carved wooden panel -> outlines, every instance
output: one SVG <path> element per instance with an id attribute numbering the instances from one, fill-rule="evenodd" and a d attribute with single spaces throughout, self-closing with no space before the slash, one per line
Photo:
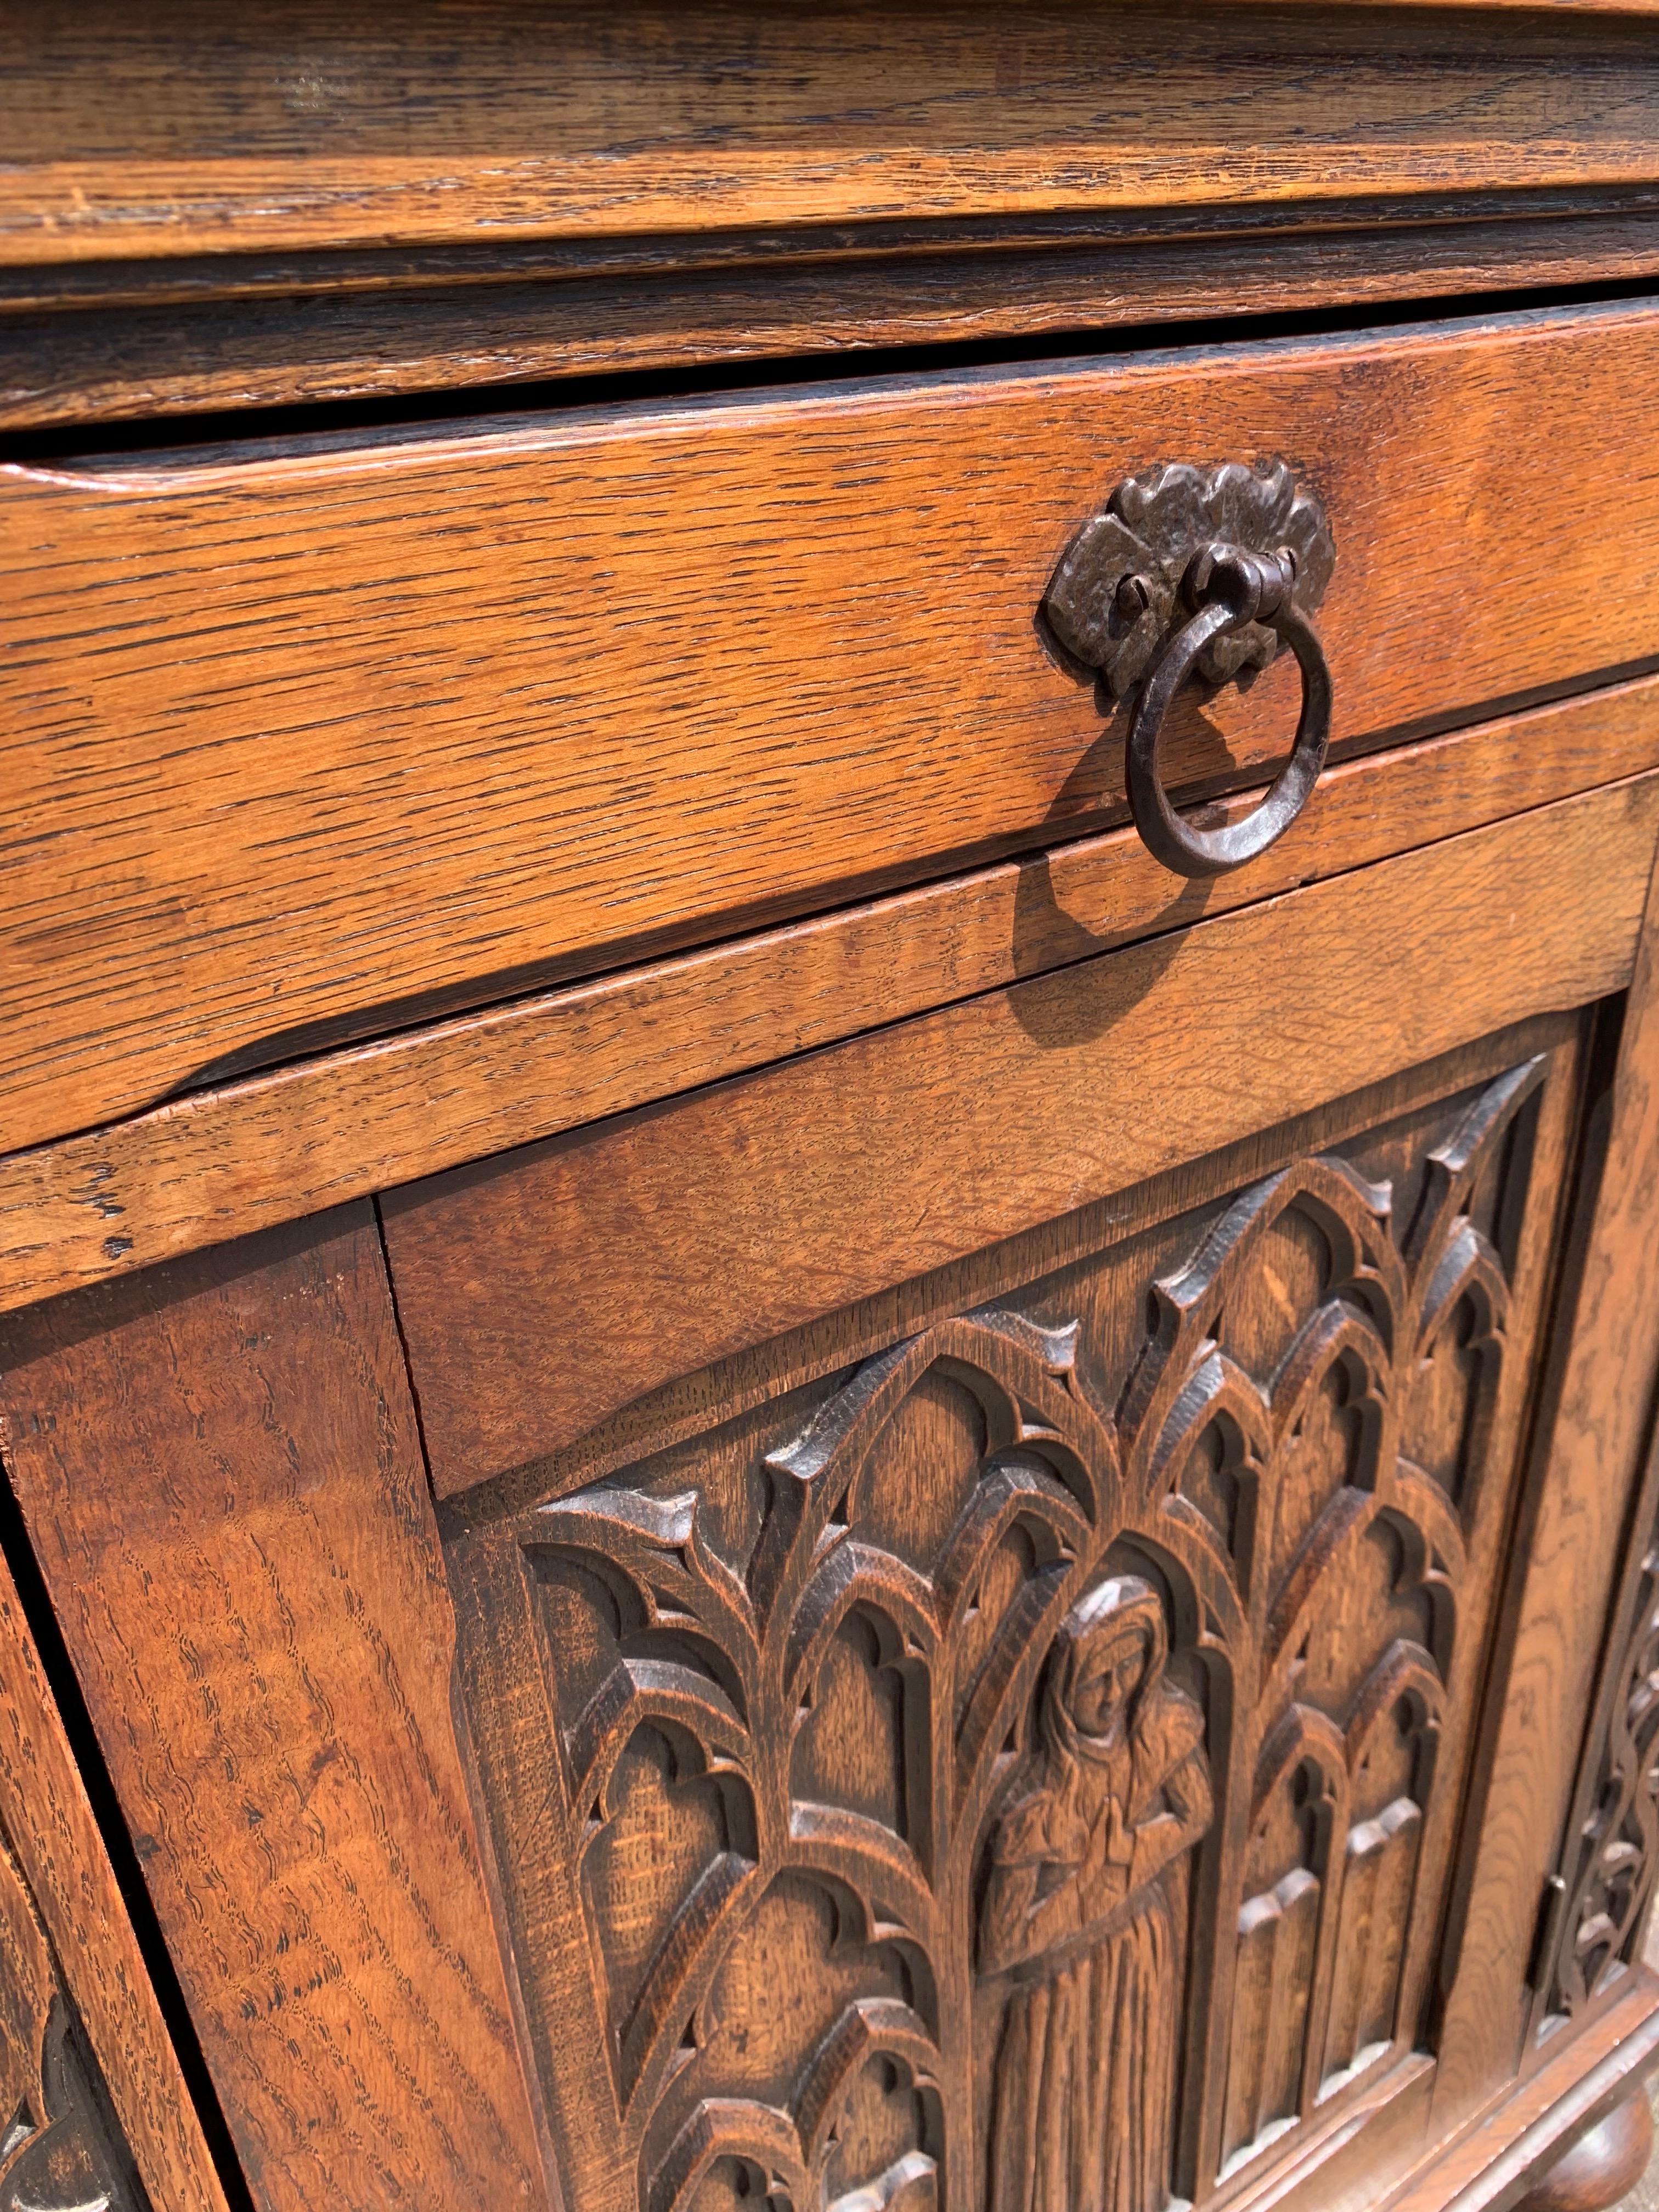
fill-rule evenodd
<path id="1" fill-rule="evenodd" d="M 32 1896 L 3 1833 L 0 1832 L 0 2212 L 149 2212 L 149 2202 L 115 2117 L 100 2070 L 62 1980 Z"/>
<path id="2" fill-rule="evenodd" d="M 1574 1044 L 1559 1041 L 1443 1092 L 1195 1203 L 1190 1182 L 1058 1265 L 1036 1239 L 1028 1276 L 833 1371 L 725 1407 L 712 1376 L 704 1426 L 574 1487 L 484 1489 L 453 1508 L 446 1538 L 462 1623 L 462 1689 L 526 2027 L 572 2199 L 587 2212 L 1158 2212 L 1171 2197 L 1200 2198 L 1375 2090 L 1420 2037 L 1464 1779 L 1574 1091 Z"/>
<path id="3" fill-rule="evenodd" d="M 1541 2034 L 1547 2036 L 1565 2020 L 1577 2019 L 1619 1985 L 1637 1954 L 1659 1881 L 1659 1452 L 1654 1453 L 1638 1509 L 1637 1540 L 1629 1565 L 1629 1583 L 1606 1662 L 1597 1719 L 1591 1728 L 1586 1771 L 1580 1780 L 1578 1818 L 1571 1829 L 1544 1940 Z"/>

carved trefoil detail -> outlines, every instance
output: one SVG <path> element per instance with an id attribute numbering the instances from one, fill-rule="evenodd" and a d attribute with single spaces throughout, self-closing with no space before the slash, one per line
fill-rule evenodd
<path id="1" fill-rule="evenodd" d="M 1114 1387 L 1091 1307 L 1059 1322 L 1041 1286 L 940 1323 L 862 1362 L 799 1415 L 766 1417 L 509 1517 L 455 1548 L 471 1719 L 532 2044 L 592 2212 L 1149 2212 L 1206 2191 L 1396 2055 L 1417 2032 L 1427 1919 L 1419 1895 L 1424 1829 L 1458 1785 L 1441 1754 L 1473 1529 L 1492 1498 L 1491 1415 L 1506 1352 L 1507 1267 L 1470 1200 L 1504 1166 L 1547 1065 L 1540 1059 L 1487 1084 L 1410 1167 L 1410 1220 L 1395 1224 L 1393 1189 L 1335 1156 L 1309 1157 L 1243 1192 L 1199 1231 L 1185 1262 L 1148 1284 L 1145 1340 Z M 550 2053 L 558 2037 L 606 2053 L 605 2078 L 563 2080 Z"/>
<path id="2" fill-rule="evenodd" d="M 1634 1589 L 1626 1595 L 1627 1634 L 1610 1658 L 1606 1716 L 1589 1779 L 1589 1802 L 1569 1849 L 1561 1881 L 1559 1933 L 1547 1978 L 1545 2026 L 1578 2015 L 1620 1982 L 1638 1948 L 1659 1877 L 1659 1525 L 1651 1525 L 1634 1565 Z M 1650 1472 L 1647 1505 L 1651 1518 L 1655 1474 Z"/>

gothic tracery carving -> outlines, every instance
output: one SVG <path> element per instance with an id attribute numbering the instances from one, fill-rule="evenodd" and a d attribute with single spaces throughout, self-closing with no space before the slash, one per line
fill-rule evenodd
<path id="1" fill-rule="evenodd" d="M 1548 1971 L 1547 2018 L 1576 2015 L 1616 1983 L 1629 1963 L 1659 1876 L 1659 1527 L 1654 1528 L 1640 1556 L 1626 1643 L 1614 1661 L 1612 1701 L 1606 1716 L 1588 1809 L 1567 1856 L 1556 1954 Z"/>
<path id="2" fill-rule="evenodd" d="M 1413 1163 L 1411 1219 L 1395 1224 L 1393 1190 L 1335 1155 L 1303 1158 L 1220 1207 L 1150 1294 L 1152 1322 L 1125 1376 L 1109 1376 L 1084 1322 L 1033 1292 L 938 1323 L 818 1389 L 805 1414 L 762 1411 L 741 1436 L 631 1469 L 520 1516 L 477 1571 L 495 1693 L 516 1706 L 544 1682 L 550 1735 L 479 1735 L 510 1914 L 561 1929 L 561 1966 L 524 1968 L 532 2000 L 591 2003 L 610 2078 L 573 2088 L 611 2162 L 583 2191 L 596 2212 L 1153 2212 L 1251 2158 L 1394 2048 L 1408 1991 L 1422 1831 L 1443 1786 L 1440 1750 L 1470 1531 L 1500 1488 L 1486 1462 L 1510 1295 L 1504 1259 L 1473 1202 L 1543 1076 L 1535 1060 L 1488 1085 Z M 546 1868 L 576 1869 L 566 1903 L 526 1888 L 532 1832 Z M 522 1601 L 527 1641 L 514 1644 L 496 1617 Z"/>

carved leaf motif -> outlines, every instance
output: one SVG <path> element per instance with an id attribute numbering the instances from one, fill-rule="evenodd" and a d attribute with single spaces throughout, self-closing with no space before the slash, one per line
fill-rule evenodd
<path id="1" fill-rule="evenodd" d="M 1073 659 L 1099 672 L 1112 696 L 1121 700 L 1145 678 L 1183 612 L 1180 593 L 1188 565 L 1200 549 L 1220 540 L 1267 556 L 1288 548 L 1295 562 L 1297 605 L 1307 614 L 1317 611 L 1334 569 L 1334 544 L 1317 496 L 1297 488 L 1288 465 L 1274 459 L 1253 468 L 1231 462 L 1206 472 L 1186 464 L 1162 465 L 1127 480 L 1115 489 L 1106 508 L 1084 526 L 1068 546 L 1047 587 L 1042 609 L 1052 632 Z M 1197 663 L 1201 679 L 1212 685 L 1251 679 L 1278 652 L 1278 638 L 1262 623 L 1250 623 L 1212 641 Z"/>

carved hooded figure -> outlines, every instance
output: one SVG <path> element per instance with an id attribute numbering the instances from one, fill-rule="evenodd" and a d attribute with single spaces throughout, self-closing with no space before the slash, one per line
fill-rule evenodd
<path id="1" fill-rule="evenodd" d="M 1165 1679 L 1168 1644 L 1162 1601 L 1145 1580 L 1127 1576 L 1100 1583 L 1075 1605 L 1058 1632 L 1038 1698 L 1039 1741 L 1030 1788 L 1005 1814 L 992 1840 L 992 1869 L 980 1927 L 981 1970 L 1010 1982 L 994 2072 L 988 2212 L 1162 2212 L 1169 2198 L 1176 2043 L 1182 2010 L 1189 1850 L 1213 1814 L 1201 1716 L 1196 1703 Z"/>

